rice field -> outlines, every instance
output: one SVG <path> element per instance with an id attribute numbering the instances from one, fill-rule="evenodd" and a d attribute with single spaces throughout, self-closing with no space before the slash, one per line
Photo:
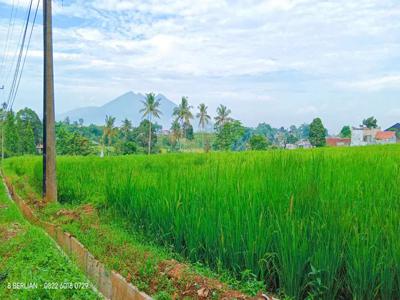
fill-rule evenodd
<path id="1" fill-rule="evenodd" d="M 400 146 L 395 145 L 358 148 L 334 148 L 288 151 L 161 155 L 100 158 L 94 157 L 59 157 L 58 162 L 59 201 L 77 203 L 102 200 L 119 217 L 127 220 L 132 227 L 143 232 L 158 243 L 169 246 L 192 261 L 201 261 L 216 269 L 226 268 L 239 277 L 250 272 L 265 282 L 266 289 L 294 299 L 400 299 Z M 30 183 L 40 191 L 41 185 L 41 158 L 25 157 L 5 160 L 5 169 L 27 177 Z"/>

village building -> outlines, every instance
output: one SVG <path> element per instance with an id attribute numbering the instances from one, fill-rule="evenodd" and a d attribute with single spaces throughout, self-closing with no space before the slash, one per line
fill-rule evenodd
<path id="1" fill-rule="evenodd" d="M 313 148 L 313 147 L 309 140 L 304 140 L 306 139 L 302 140 L 301 140 L 296 143 L 297 147 L 297 148 L 308 149 Z"/>
<path id="2" fill-rule="evenodd" d="M 361 146 L 377 144 L 393 144 L 397 142 L 396 133 L 392 131 L 382 131 L 381 128 L 354 127 L 353 126 L 352 131 L 351 146 Z"/>
<path id="3" fill-rule="evenodd" d="M 327 145 L 331 147 L 349 146 L 350 146 L 351 142 L 351 138 L 347 138 L 333 137 L 327 137 L 326 140 Z"/>
<path id="4" fill-rule="evenodd" d="M 376 143 L 379 144 L 394 144 L 397 142 L 396 133 L 393 131 L 385 131 L 383 132 L 378 132 L 376 136 Z"/>

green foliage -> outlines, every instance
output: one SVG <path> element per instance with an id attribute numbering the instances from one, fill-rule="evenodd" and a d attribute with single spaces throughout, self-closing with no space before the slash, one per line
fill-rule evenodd
<path id="1" fill-rule="evenodd" d="M 340 133 L 340 137 L 345 138 L 351 138 L 352 134 L 350 126 L 343 126 L 343 128 L 342 128 Z"/>
<path id="2" fill-rule="evenodd" d="M 145 107 L 139 111 L 143 114 L 143 118 L 147 118 L 148 122 L 149 120 L 148 127 L 148 154 L 150 154 L 152 149 L 151 150 L 152 144 L 152 118 L 160 118 L 161 112 L 159 109 L 160 104 L 160 100 L 157 100 L 154 93 L 148 93 L 150 94 L 146 94 L 146 100 L 142 102 L 144 106 Z"/>
<path id="3" fill-rule="evenodd" d="M 316 147 L 322 147 L 326 145 L 326 130 L 324 127 L 320 118 L 315 118 L 317 119 L 314 119 L 310 126 L 310 130 L 309 139 L 311 144 Z"/>
<path id="4" fill-rule="evenodd" d="M 268 147 L 268 142 L 265 136 L 259 135 L 254 135 L 250 138 L 249 143 L 251 151 L 252 150 L 266 150 Z"/>
<path id="5" fill-rule="evenodd" d="M 51 239 L 44 234 L 42 230 L 36 228 L 26 223 L 14 203 L 7 199 L 3 184 L 0 187 L 0 299 L 100 299 L 92 289 L 90 284 L 81 272 L 56 247 Z M 44 289 L 44 283 L 58 283 L 60 288 L 63 283 L 88 283 L 88 288 L 80 289 Z M 28 289 L 11 289 L 7 287 L 13 283 L 38 284 L 38 288 Z M 2 233 L 10 232 L 10 238 Z"/>
<path id="6" fill-rule="evenodd" d="M 19 154 L 18 150 L 19 142 L 19 137 L 17 129 L 15 116 L 14 112 L 11 111 L 6 113 L 6 117 L 4 127 L 4 140 L 5 156 L 7 157 L 14 156 Z"/>
<path id="7" fill-rule="evenodd" d="M 221 104 L 217 109 L 217 116 L 213 119 L 215 119 L 215 128 L 217 129 L 223 126 L 224 124 L 229 122 L 233 120 L 231 119 L 233 118 L 229 117 L 232 111 L 225 106 Z"/>
<path id="8" fill-rule="evenodd" d="M 188 124 L 184 123 L 184 127 L 183 127 L 184 132 L 184 136 L 189 140 L 193 140 L 194 139 L 194 135 L 193 126 L 190 124 Z"/>
<path id="9" fill-rule="evenodd" d="M 37 114 L 32 109 L 28 108 L 24 108 L 17 112 L 16 116 L 17 126 L 19 125 L 23 128 L 30 126 L 32 131 L 33 131 L 34 141 L 33 143 L 35 146 L 43 143 L 43 136 L 42 132 L 43 130 L 41 121 Z M 23 136 L 23 131 L 20 135 L 18 136 Z"/>
<path id="10" fill-rule="evenodd" d="M 140 123 L 139 127 L 133 129 L 133 138 L 136 142 L 138 147 L 138 151 L 142 153 L 147 153 L 148 151 L 149 139 L 149 130 L 151 130 L 151 149 L 152 153 L 157 153 L 159 150 L 155 147 L 157 143 L 157 137 L 156 133 L 157 127 L 155 126 L 151 126 L 151 125 L 150 121 L 145 119 Z"/>
<path id="11" fill-rule="evenodd" d="M 56 128 L 56 142 L 57 154 L 62 155 L 80 155 L 84 156 L 88 155 L 92 153 L 92 149 L 90 141 L 86 138 L 77 132 L 69 132 L 67 128 L 61 125 Z"/>
<path id="12" fill-rule="evenodd" d="M 379 127 L 378 126 L 377 121 L 377 119 L 372 116 L 368 118 L 363 120 L 362 124 L 368 128 L 370 129 L 375 128 Z"/>
<path id="13" fill-rule="evenodd" d="M 240 121 L 234 120 L 232 121 L 226 122 L 222 125 L 218 127 L 218 130 L 216 134 L 216 138 L 214 142 L 214 147 L 218 150 L 234 150 L 236 144 L 242 136 L 245 130 Z"/>
<path id="14" fill-rule="evenodd" d="M 124 141 L 126 140 L 119 140 L 116 146 L 117 152 L 119 154 L 126 155 L 133 154 L 137 153 L 138 149 L 138 148 L 137 144 L 133 141 L 128 141 L 130 140 Z"/>

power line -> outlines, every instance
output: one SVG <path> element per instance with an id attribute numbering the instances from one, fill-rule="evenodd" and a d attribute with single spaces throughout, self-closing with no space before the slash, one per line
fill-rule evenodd
<path id="1" fill-rule="evenodd" d="M 24 48 L 25 40 L 28 26 L 32 7 L 33 1 L 34 0 L 31 0 L 30 3 L 26 19 L 25 24 L 23 27 L 22 36 L 22 41 L 17 45 L 22 44 L 17 49 L 17 59 L 13 77 L 9 94 L 7 101 L 7 109 L 11 108 L 10 107 L 10 104 L 14 91 L 19 72 L 21 62 L 22 52 Z"/>
<path id="2" fill-rule="evenodd" d="M 9 43 L 7 47 L 7 54 L 6 58 L 4 72 L 5 70 L 4 78 L 5 84 L 7 88 L 11 85 L 11 75 L 13 72 L 17 57 L 19 47 L 22 39 L 24 26 L 25 22 L 24 21 L 21 22 L 21 29 L 15 42 L 15 51 L 12 51 L 13 45 L 12 37 L 13 37 L 16 30 L 16 22 L 19 17 L 20 0 L 18 0 L 14 6 L 14 13 L 12 16 L 11 29 L 10 34 L 10 38 Z M 24 20 L 27 16 L 29 11 L 27 11 L 26 16 L 23 20 Z M 7 97 L 6 96 L 4 100 L 5 102 Z M 17 36 L 17 31 L 16 34 Z"/>
<path id="3" fill-rule="evenodd" d="M 11 12 L 8 24 L 8 26 L 6 38 L 4 45 L 4 52 L 1 65 L 0 74 L 1 75 L 5 74 L 4 68 L 5 64 L 5 60 L 8 53 L 8 49 L 9 41 L 10 34 L 11 22 L 13 18 L 14 10 L 14 4 L 15 0 L 13 0 Z M 0 76 L 1 79 L 3 77 L 1 76 Z"/>
<path id="4" fill-rule="evenodd" d="M 27 45 L 26 47 L 24 59 L 22 64 L 22 68 L 21 68 L 17 84 L 12 101 L 11 100 L 10 110 L 11 110 L 15 101 L 19 87 L 21 79 L 25 64 L 27 56 L 28 51 L 29 49 L 32 36 L 37 16 L 40 0 L 38 0 L 37 3 L 35 12 L 29 36 Z"/>
<path id="5" fill-rule="evenodd" d="M 27 46 L 25 47 L 26 40 L 29 24 L 31 19 L 33 0 L 31 0 L 30 3 L 25 23 L 20 40 L 20 45 L 19 50 L 17 55 L 17 59 L 14 73 L 9 94 L 7 101 L 7 109 L 9 110 L 11 109 L 18 91 L 19 85 L 21 78 L 26 59 L 27 54 L 31 38 L 33 29 L 37 14 L 39 4 L 39 0 L 38 0 L 30 34 L 28 40 Z M 25 56 L 24 53 L 24 49 L 25 51 Z"/>
<path id="6" fill-rule="evenodd" d="M 11 75 L 14 63 L 14 59 L 16 56 L 21 38 L 23 30 L 22 26 L 21 31 L 21 32 L 17 41 L 17 49 L 15 55 L 12 55 L 8 52 L 12 51 L 10 49 L 11 44 L 9 39 L 6 51 L 4 74 L 4 79 L 7 86 L 8 86 L 8 83 L 10 75 Z M 9 36 L 9 38 L 10 40 L 14 34 L 14 32 L 16 21 L 17 16 L 19 8 L 20 0 L 17 0 L 17 2 L 13 7 L 11 18 L 11 30 Z M 8 68 L 6 67 L 7 63 L 10 59 L 10 64 Z"/>

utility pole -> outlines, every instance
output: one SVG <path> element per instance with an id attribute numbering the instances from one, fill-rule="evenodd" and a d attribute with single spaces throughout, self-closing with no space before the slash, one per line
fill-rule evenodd
<path id="1" fill-rule="evenodd" d="M 55 118 L 54 95 L 54 87 L 53 56 L 52 33 L 52 0 L 43 0 L 43 17 L 44 51 L 44 89 L 43 93 L 44 97 L 43 110 L 43 179 L 43 196 L 45 201 L 48 202 L 57 201 L 56 165 L 55 136 Z"/>

